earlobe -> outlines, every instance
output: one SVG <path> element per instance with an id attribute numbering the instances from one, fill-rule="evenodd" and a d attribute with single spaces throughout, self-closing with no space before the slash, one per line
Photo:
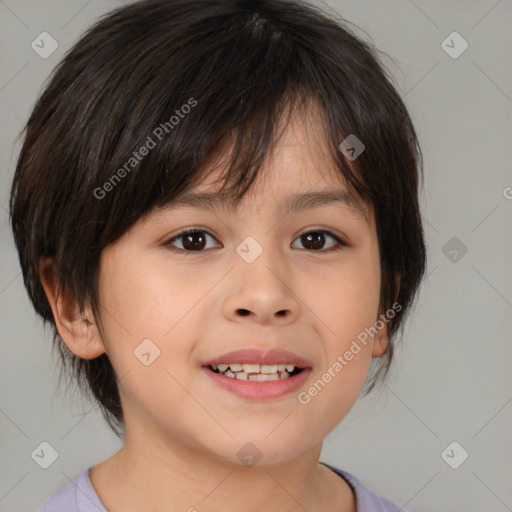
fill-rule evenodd
<path id="1" fill-rule="evenodd" d="M 389 338 L 388 331 L 389 325 L 387 321 L 382 320 L 383 314 L 381 314 L 379 318 L 375 323 L 376 327 L 379 323 L 383 324 L 379 329 L 373 340 L 372 351 L 372 357 L 379 357 L 383 356 L 386 352 L 388 346 Z"/>
<path id="2" fill-rule="evenodd" d="M 374 338 L 372 349 L 372 357 L 380 357 L 384 355 L 387 349 L 388 343 L 388 337 L 387 326 L 384 326 L 378 333 Z"/>
<path id="3" fill-rule="evenodd" d="M 388 333 L 390 325 L 391 320 L 388 319 L 388 321 L 384 322 L 384 325 L 375 336 L 374 339 L 372 349 L 372 357 L 379 357 L 383 356 L 386 352 L 388 347 L 389 339 L 389 335 Z M 395 275 L 395 282 L 396 288 L 395 303 L 399 295 L 401 282 L 400 275 Z M 382 314 L 380 318 L 382 318 Z"/>
<path id="4" fill-rule="evenodd" d="M 91 311 L 88 308 L 85 314 L 81 314 L 78 305 L 70 300 L 62 290 L 58 281 L 55 264 L 52 258 L 42 258 L 39 265 L 40 278 L 53 314 L 55 324 L 61 338 L 72 353 L 83 359 L 94 359 L 106 351 Z"/>

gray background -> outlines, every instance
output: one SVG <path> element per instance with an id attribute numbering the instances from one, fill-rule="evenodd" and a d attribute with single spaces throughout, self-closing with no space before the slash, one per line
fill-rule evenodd
<path id="1" fill-rule="evenodd" d="M 405 329 L 404 345 L 397 351 L 391 373 L 380 391 L 358 401 L 350 413 L 326 439 L 321 459 L 351 472 L 373 490 L 413 512 L 440 511 L 512 511 L 512 385 L 511 372 L 512 276 L 512 187 L 511 157 L 512 67 L 511 49 L 512 9 L 511 0 L 439 1 L 358 1 L 330 0 L 326 3 L 369 34 L 360 34 L 394 59 L 384 61 L 394 75 L 415 122 L 425 156 L 425 187 L 421 197 L 428 248 L 428 276 L 423 283 L 415 312 Z M 57 387 L 57 371 L 50 352 L 50 333 L 35 316 L 24 289 L 7 217 L 8 191 L 20 145 L 15 141 L 50 70 L 93 19 L 124 2 L 108 0 L 40 1 L 0 0 L 0 139 L 1 176 L 0 213 L 1 236 L 0 297 L 2 351 L 0 361 L 0 512 L 34 511 L 51 492 L 75 478 L 86 467 L 102 461 L 121 446 L 93 405 L 77 396 L 74 400 Z M 59 42 L 59 48 L 45 60 L 32 51 L 30 43 L 45 30 Z M 45 440 L 58 451 L 58 459 L 47 469 L 42 469 L 30 455 Z M 451 58 L 440 44 L 455 30 L 470 44 L 458 58 Z M 455 470 L 440 455 L 455 440 L 461 447 L 448 452 L 452 465 L 460 460 L 463 448 L 470 456 Z M 461 259 L 461 243 L 468 249 Z M 454 51 L 462 47 L 454 40 Z"/>

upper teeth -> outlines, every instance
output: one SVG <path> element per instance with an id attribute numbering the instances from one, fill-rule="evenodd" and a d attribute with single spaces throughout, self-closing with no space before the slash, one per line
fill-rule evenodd
<path id="1" fill-rule="evenodd" d="M 211 365 L 213 369 L 222 372 L 226 371 L 229 367 L 231 371 L 236 372 L 242 371 L 247 374 L 256 374 L 260 373 L 265 374 L 270 374 L 278 372 L 278 371 L 283 372 L 283 371 L 292 372 L 295 368 L 295 366 L 290 364 L 284 364 L 262 365 L 258 364 L 238 363 L 232 363 L 228 364 Z"/>

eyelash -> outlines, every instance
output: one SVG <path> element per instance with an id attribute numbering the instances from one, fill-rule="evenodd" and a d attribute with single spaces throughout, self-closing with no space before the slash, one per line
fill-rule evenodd
<path id="1" fill-rule="evenodd" d="M 189 234 L 196 233 L 205 233 L 215 239 L 215 237 L 205 230 L 201 228 L 192 228 L 194 227 L 185 229 L 164 243 L 164 245 L 169 247 L 170 250 L 182 253 L 187 256 L 197 253 L 205 252 L 205 250 L 192 251 L 178 248 L 171 245 L 171 243 Z M 311 229 L 313 230 L 306 231 L 300 234 L 297 238 L 299 238 L 307 234 L 314 233 L 321 233 L 330 236 L 336 241 L 336 245 L 326 250 L 311 250 L 303 249 L 310 252 L 324 253 L 343 250 L 345 248 L 349 245 L 342 239 L 331 231 L 323 229 Z"/>

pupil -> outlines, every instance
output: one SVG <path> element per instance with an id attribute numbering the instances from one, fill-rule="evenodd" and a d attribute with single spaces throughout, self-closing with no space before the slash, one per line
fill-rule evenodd
<path id="1" fill-rule="evenodd" d="M 183 242 L 183 246 L 188 250 L 201 249 L 204 247 L 205 238 L 202 234 L 201 232 L 194 232 L 192 233 L 188 233 L 185 237 Z M 203 242 L 198 242 L 193 240 L 196 238 L 201 238 Z"/>
<path id="2" fill-rule="evenodd" d="M 310 247 L 311 246 L 316 249 L 320 249 L 323 245 L 323 233 L 309 233 L 302 236 L 304 245 L 308 244 L 306 243 L 310 243 Z M 305 238 L 306 242 L 304 240 Z"/>

